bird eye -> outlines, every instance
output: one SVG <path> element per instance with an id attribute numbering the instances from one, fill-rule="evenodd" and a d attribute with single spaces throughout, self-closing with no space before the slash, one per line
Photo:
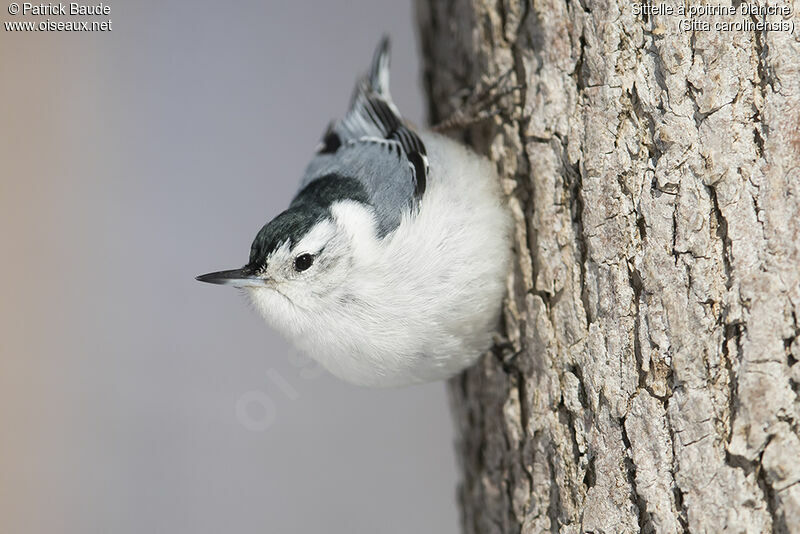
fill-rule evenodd
<path id="1" fill-rule="evenodd" d="M 294 261 L 294 267 L 297 272 L 301 272 L 306 270 L 311 267 L 314 261 L 314 256 L 311 254 L 305 253 L 296 257 Z"/>

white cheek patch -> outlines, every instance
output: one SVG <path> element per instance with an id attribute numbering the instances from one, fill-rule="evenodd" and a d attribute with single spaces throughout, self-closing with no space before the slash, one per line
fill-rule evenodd
<path id="1" fill-rule="evenodd" d="M 338 201 L 332 204 L 330 210 L 339 226 L 351 237 L 352 242 L 357 243 L 373 243 L 376 239 L 376 220 L 372 209 L 359 202 L 345 200 L 343 201 Z"/>
<path id="2" fill-rule="evenodd" d="M 334 224 L 329 219 L 324 219 L 313 226 L 306 234 L 293 248 L 293 253 L 296 254 L 302 253 L 317 254 L 335 234 L 336 229 Z"/>

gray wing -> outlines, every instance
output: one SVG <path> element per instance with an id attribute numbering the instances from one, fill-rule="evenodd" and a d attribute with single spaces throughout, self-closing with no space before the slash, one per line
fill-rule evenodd
<path id="1" fill-rule="evenodd" d="M 318 178 L 331 175 L 354 178 L 362 185 L 375 212 L 379 236 L 383 237 L 399 225 L 404 212 L 414 209 L 416 205 L 415 184 L 407 162 L 401 157 L 398 143 L 376 138 L 363 138 L 345 144 L 337 152 L 335 158 L 327 158 L 315 157 L 307 169 L 303 187 Z"/>
<path id="2" fill-rule="evenodd" d="M 385 36 L 376 49 L 369 72 L 358 82 L 348 111 L 344 118 L 332 122 L 325 133 L 320 147 L 308 166 L 300 186 L 301 190 L 315 179 L 332 174 L 356 179 L 362 184 L 376 213 L 379 235 L 384 235 L 396 228 L 404 212 L 415 208 L 423 195 L 429 171 L 425 147 L 418 135 L 404 122 L 389 93 L 389 41 Z"/>

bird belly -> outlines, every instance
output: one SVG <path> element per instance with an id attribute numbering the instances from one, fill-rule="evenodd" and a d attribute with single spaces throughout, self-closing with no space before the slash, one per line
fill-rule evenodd
<path id="1" fill-rule="evenodd" d="M 432 169 L 443 170 L 432 175 L 418 212 L 404 218 L 399 226 L 375 246 L 366 247 L 334 303 L 326 312 L 309 318 L 314 334 L 298 335 L 297 343 L 335 375 L 354 383 L 371 386 L 397 386 L 447 378 L 475 362 L 490 347 L 501 311 L 511 250 L 509 214 L 502 197 L 494 168 L 489 162 L 461 146 L 437 135 L 436 143 L 427 142 Z"/>
<path id="2" fill-rule="evenodd" d="M 351 272 L 321 307 L 311 310 L 298 309 L 280 296 L 262 297 L 256 306 L 267 321 L 333 374 L 349 382 L 372 387 L 400 386 L 448 378 L 475 362 L 490 346 L 500 317 L 511 251 L 509 214 L 499 190 L 498 179 L 491 163 L 453 142 L 435 134 L 424 134 L 432 170 L 426 191 L 416 212 L 405 215 L 395 230 L 356 251 Z"/>

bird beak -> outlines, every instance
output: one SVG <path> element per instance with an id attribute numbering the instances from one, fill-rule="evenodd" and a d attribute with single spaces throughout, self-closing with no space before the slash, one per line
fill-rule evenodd
<path id="1" fill-rule="evenodd" d="M 196 280 L 203 282 L 222 285 L 229 285 L 240 288 L 253 287 L 266 287 L 266 281 L 254 275 L 251 270 L 239 269 L 233 269 L 224 271 L 214 272 L 197 276 Z"/>

